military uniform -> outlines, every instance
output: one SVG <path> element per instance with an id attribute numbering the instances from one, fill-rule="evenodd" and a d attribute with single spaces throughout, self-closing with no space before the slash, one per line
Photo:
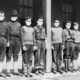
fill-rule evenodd
<path id="1" fill-rule="evenodd" d="M 31 73 L 32 69 L 32 57 L 33 53 L 34 39 L 34 30 L 31 26 L 27 27 L 29 26 L 23 26 L 21 30 L 22 38 L 23 54 L 22 52 L 23 58 L 23 62 L 24 74 L 27 75 Z"/>
<path id="2" fill-rule="evenodd" d="M 80 49 L 80 32 L 77 30 L 73 30 L 72 37 L 74 40 L 73 42 L 74 46 L 74 53 L 72 58 L 75 59 L 79 58 L 78 57 L 78 56 Z"/>
<path id="3" fill-rule="evenodd" d="M 36 53 L 35 54 L 35 68 L 37 69 L 38 68 L 42 68 L 40 67 L 44 68 L 44 61 L 46 60 L 44 60 L 46 56 L 45 55 L 45 39 L 46 35 L 45 32 L 45 28 L 42 26 L 38 26 L 38 25 L 34 27 L 35 36 L 37 48 L 38 48 Z"/>
<path id="4" fill-rule="evenodd" d="M 0 61 L 3 61 L 5 57 L 7 44 L 8 34 L 8 26 L 6 22 L 5 21 L 1 21 L 3 22 L 0 22 Z"/>
<path id="5" fill-rule="evenodd" d="M 56 27 L 58 28 L 54 27 L 51 29 L 52 35 L 51 33 L 52 45 L 54 49 L 53 52 L 52 56 L 53 54 L 53 58 L 52 58 L 54 63 L 55 63 L 56 67 L 57 68 L 53 70 L 55 71 L 57 71 L 61 72 L 60 66 L 61 62 L 61 58 L 62 50 L 62 33 L 63 29 L 60 27 Z"/>
<path id="6" fill-rule="evenodd" d="M 7 23 L 9 24 L 9 38 L 10 46 L 8 54 L 7 59 L 8 60 L 10 61 L 13 53 L 13 60 L 16 61 L 18 60 L 18 54 L 20 50 L 21 42 L 20 43 L 21 38 L 20 40 L 21 36 L 20 32 L 21 30 L 20 31 L 21 27 L 21 26 L 19 22 L 11 22 Z"/>
<path id="7" fill-rule="evenodd" d="M 63 32 L 63 43 L 65 47 L 64 53 L 65 63 L 65 70 L 68 71 L 72 71 L 70 68 L 71 61 L 72 59 L 72 55 L 74 51 L 74 49 L 73 45 L 74 47 L 72 35 L 72 30 L 66 29 L 64 29 Z"/>

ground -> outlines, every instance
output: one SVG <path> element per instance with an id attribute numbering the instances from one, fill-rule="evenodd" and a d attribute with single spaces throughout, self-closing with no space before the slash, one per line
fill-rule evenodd
<path id="1" fill-rule="evenodd" d="M 44 75 L 38 75 L 40 76 L 35 75 L 31 78 L 27 77 L 29 78 L 27 78 L 23 76 L 15 76 L 3 78 L 4 77 L 1 78 L 0 76 L 0 80 L 80 80 L 80 72 L 71 73 L 69 72 L 70 73 L 65 73 L 62 75 L 61 75 L 58 73 L 55 75 L 51 73 L 47 73 L 43 76 Z"/>
<path id="2" fill-rule="evenodd" d="M 13 76 L 12 74 L 12 77 L 4 77 L 6 78 L 0 77 L 0 80 L 80 80 L 80 72 L 76 72 L 72 73 L 68 72 L 69 73 L 65 73 L 62 75 L 61 76 L 58 72 L 56 75 L 52 73 L 46 73 L 45 75 L 41 75 L 37 76 L 38 75 L 32 74 L 35 75 L 31 78 L 27 77 L 29 78 L 27 78 L 23 76 Z M 22 67 L 22 56 L 23 55 L 19 54 L 19 59 L 17 63 L 18 63 L 17 66 L 20 70 Z M 5 57 L 5 59 L 2 67 L 5 69 L 7 68 L 6 59 Z M 11 67 L 12 70 L 14 68 L 13 63 L 13 58 L 12 58 L 10 67 Z M 79 60 L 79 62 L 80 62 L 80 61 Z M 34 64 L 33 65 L 34 67 Z M 0 65 L 0 67 L 1 67 L 1 66 Z"/>

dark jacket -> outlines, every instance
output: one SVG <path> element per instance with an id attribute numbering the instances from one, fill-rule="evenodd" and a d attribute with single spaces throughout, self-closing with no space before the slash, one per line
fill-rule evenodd
<path id="1" fill-rule="evenodd" d="M 10 22 L 12 21 L 8 22 L 9 28 L 9 37 L 14 37 L 12 36 L 16 37 L 21 38 L 21 24 L 20 23 L 16 21 L 17 22 Z"/>
<path id="2" fill-rule="evenodd" d="M 37 26 L 35 26 L 34 29 L 35 35 L 35 39 L 38 40 L 45 40 L 46 35 L 45 30 L 46 29 L 42 26 L 43 27 Z"/>
<path id="3" fill-rule="evenodd" d="M 8 34 L 9 30 L 8 31 L 8 26 L 7 22 L 3 21 L 1 22 L 0 23 L 0 37 L 3 37 L 8 38 Z"/>

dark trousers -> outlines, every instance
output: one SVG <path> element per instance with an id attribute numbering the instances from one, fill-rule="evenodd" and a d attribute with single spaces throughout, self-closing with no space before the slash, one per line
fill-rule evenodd
<path id="1" fill-rule="evenodd" d="M 72 57 L 73 60 L 78 58 L 78 55 L 80 51 L 80 43 L 73 43 L 74 47 L 74 49 Z"/>
<path id="2" fill-rule="evenodd" d="M 28 72 L 26 71 L 31 72 L 32 68 L 32 61 L 33 49 L 33 45 L 26 45 L 28 44 L 25 45 L 27 49 L 26 51 L 23 51 L 22 55 L 23 59 L 23 63 L 24 67 L 23 65 L 24 71 L 26 73 Z"/>
<path id="3" fill-rule="evenodd" d="M 62 49 L 62 43 L 53 43 L 54 50 L 53 51 L 52 56 L 53 54 L 52 59 L 55 64 L 57 69 L 61 69 L 59 67 L 61 63 L 61 59 Z"/>
<path id="4" fill-rule="evenodd" d="M 7 61 L 11 61 L 11 58 L 13 54 L 13 61 L 17 61 L 18 59 L 18 55 L 20 51 L 21 42 L 20 42 L 19 38 L 15 37 L 11 37 L 10 40 L 10 47 L 8 48 L 7 55 Z"/>
<path id="5" fill-rule="evenodd" d="M 36 52 L 35 53 L 35 69 L 36 67 L 40 67 L 44 68 L 45 64 L 45 57 L 46 59 L 45 52 L 45 41 L 43 40 L 37 40 L 37 46 L 38 48 Z"/>
<path id="6" fill-rule="evenodd" d="M 65 48 L 64 57 L 68 59 L 72 59 L 72 58 L 74 51 L 74 46 L 73 42 L 68 42 L 65 44 Z"/>
<path id="7" fill-rule="evenodd" d="M 7 42 L 6 38 L 2 37 L 0 37 L 0 61 L 3 61 L 5 57 L 6 53 Z"/>

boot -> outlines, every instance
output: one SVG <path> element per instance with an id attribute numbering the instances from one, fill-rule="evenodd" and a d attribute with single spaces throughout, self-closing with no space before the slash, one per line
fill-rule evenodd
<path id="1" fill-rule="evenodd" d="M 68 59 L 65 59 L 65 72 L 68 72 L 68 68 L 67 63 L 68 63 Z"/>
<path id="2" fill-rule="evenodd" d="M 63 74 L 63 72 L 60 67 L 59 62 L 57 62 L 57 72 L 60 72 L 58 73 Z"/>
<path id="3" fill-rule="evenodd" d="M 3 62 L 0 62 L 0 77 L 2 77 L 6 78 L 6 75 L 2 72 L 3 70 Z"/>
<path id="4" fill-rule="evenodd" d="M 6 76 L 11 77 L 11 72 L 10 69 L 11 71 L 11 66 L 10 62 L 7 62 L 7 71 Z"/>
<path id="5" fill-rule="evenodd" d="M 26 78 L 27 76 L 28 78 L 27 67 L 27 66 L 24 62 L 23 67 L 23 72 Z"/>
<path id="6" fill-rule="evenodd" d="M 18 70 L 18 63 L 16 62 L 14 62 L 14 73 L 12 74 L 17 75 L 23 76 L 22 75 Z"/>
<path id="7" fill-rule="evenodd" d="M 73 60 L 74 71 L 76 72 L 78 68 L 77 64 L 77 60 Z"/>
<path id="8" fill-rule="evenodd" d="M 0 62 L 0 73 L 2 73 L 3 69 L 3 62 Z"/>
<path id="9" fill-rule="evenodd" d="M 73 71 L 70 66 L 71 62 L 71 59 L 68 59 L 67 65 L 68 71 L 73 72 Z"/>

